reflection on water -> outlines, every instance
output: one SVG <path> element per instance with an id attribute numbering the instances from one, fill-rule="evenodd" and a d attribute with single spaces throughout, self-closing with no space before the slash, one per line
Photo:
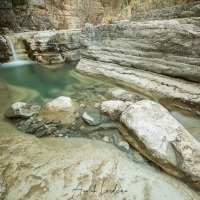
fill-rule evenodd
<path id="1" fill-rule="evenodd" d="M 6 84 L 28 88 L 36 91 L 40 94 L 40 98 L 54 98 L 61 94 L 71 95 L 75 94 L 77 99 L 77 94 L 81 98 L 85 98 L 84 88 L 88 89 L 91 85 L 95 87 L 95 84 L 105 84 L 105 80 L 102 81 L 95 78 L 88 77 L 77 73 L 74 70 L 76 64 L 65 64 L 57 66 L 53 66 L 53 69 L 45 67 L 35 62 L 31 61 L 15 61 L 7 63 L 0 65 L 0 80 L 2 79 Z M 200 127 L 200 118 L 194 117 L 186 116 L 176 111 L 171 111 L 172 116 L 174 117 L 182 124 L 186 127 Z M 91 98 L 97 94 L 91 94 L 87 93 L 91 96 L 87 98 Z M 120 85 L 108 84 L 112 87 L 118 86 Z M 99 99 L 98 95 L 94 98 Z M 92 100 L 96 100 L 92 98 Z"/>
<path id="2" fill-rule="evenodd" d="M 180 122 L 178 123 L 185 124 L 183 125 L 188 128 L 195 127 L 199 127 L 200 129 L 200 119 L 196 117 L 188 116 L 184 115 L 181 113 L 177 111 L 174 111 L 170 112 L 172 116 L 178 120 Z"/>

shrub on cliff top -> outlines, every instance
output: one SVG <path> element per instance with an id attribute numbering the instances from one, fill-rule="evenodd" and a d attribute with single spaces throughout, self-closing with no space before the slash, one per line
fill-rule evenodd
<path id="1" fill-rule="evenodd" d="M 27 0 L 12 0 L 13 7 L 14 6 L 21 6 L 19 5 L 23 6 L 21 5 L 27 5 L 25 4 L 29 1 Z"/>

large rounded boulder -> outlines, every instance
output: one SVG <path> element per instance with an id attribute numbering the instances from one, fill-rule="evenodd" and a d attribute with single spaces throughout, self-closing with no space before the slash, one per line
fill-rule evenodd
<path id="1" fill-rule="evenodd" d="M 79 105 L 69 97 L 61 96 L 49 102 L 41 109 L 39 113 L 39 117 L 50 119 L 50 120 L 55 119 L 59 119 L 63 125 L 64 124 L 67 125 L 73 123 L 75 120 L 79 115 Z"/>

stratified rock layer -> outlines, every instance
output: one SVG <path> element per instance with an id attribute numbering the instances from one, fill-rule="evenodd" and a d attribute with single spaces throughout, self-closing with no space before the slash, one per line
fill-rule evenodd
<path id="1" fill-rule="evenodd" d="M 30 59 L 35 60 L 41 63 L 48 64 L 57 64 L 67 62 L 78 61 L 80 58 L 80 43 L 79 39 L 80 35 L 80 30 L 59 30 L 57 31 L 48 31 L 34 32 L 22 33 L 10 34 L 9 37 L 13 44 L 18 58 L 24 60 Z"/>
<path id="2" fill-rule="evenodd" d="M 147 12 L 140 10 L 143 12 L 140 12 L 132 16 L 132 21 L 141 20 L 150 20 L 161 19 L 159 20 L 168 19 L 180 18 L 191 17 L 200 17 L 200 1 L 194 1 L 187 4 L 177 5 L 179 6 L 170 7 L 159 9 L 154 10 Z M 144 9 L 144 6 L 143 7 Z"/>
<path id="3" fill-rule="evenodd" d="M 67 30 L 63 31 L 54 31 L 40 32 L 36 33 L 28 40 L 26 42 L 30 56 L 31 57 L 39 62 L 44 63 L 51 64 L 67 62 L 72 61 L 79 60 L 80 56 L 79 47 L 80 49 L 79 35 L 80 37 L 80 30 Z"/>
<path id="4" fill-rule="evenodd" d="M 176 100 L 176 102 L 181 102 L 193 107 L 194 112 L 200 112 L 200 62 L 199 58 L 200 54 L 200 18 L 185 18 L 183 19 L 160 20 L 136 22 L 124 22 L 116 24 L 91 27 L 87 27 L 82 31 L 81 38 L 81 60 L 77 66 L 77 70 L 87 73 L 108 77 L 117 81 L 125 84 L 143 92 L 150 94 L 160 99 Z"/>
<path id="5" fill-rule="evenodd" d="M 0 32 L 2 31 L 5 33 L 9 32 L 9 28 L 15 31 L 19 32 L 23 32 L 29 30 L 39 31 L 50 30 L 55 28 L 60 30 L 82 28 L 85 24 L 85 22 L 96 24 L 100 23 L 102 20 L 104 12 L 103 8 L 99 0 L 82 1 L 76 0 L 63 0 L 65 1 L 58 0 L 54 0 L 52 3 L 52 0 L 29 0 L 25 5 L 13 6 L 11 2 L 4 0 L 0 0 L 0 12 L 1 16 L 0 23 Z M 26 1 L 13 1 L 13 4 L 22 4 Z"/>

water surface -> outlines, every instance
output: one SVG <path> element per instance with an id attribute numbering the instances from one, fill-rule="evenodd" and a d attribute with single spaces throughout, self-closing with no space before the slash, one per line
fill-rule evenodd
<path id="1" fill-rule="evenodd" d="M 96 78 L 89 77 L 78 73 L 74 70 L 77 63 L 69 64 L 63 64 L 51 66 L 42 66 L 42 65 L 32 61 L 15 61 L 7 63 L 0 65 L 0 80 L 3 80 L 6 84 L 21 87 L 28 88 L 34 90 L 39 93 L 38 99 L 55 98 L 63 94 L 70 96 L 78 98 L 76 99 L 87 98 L 89 102 L 89 100 L 98 102 L 101 98 L 103 102 L 104 93 L 98 93 L 92 94 L 90 90 L 92 86 L 94 88 L 100 85 L 100 86 L 109 88 L 118 87 L 120 85 L 108 83 L 104 80 L 100 80 Z M 199 117 L 191 116 L 187 116 L 175 110 L 171 111 L 171 113 L 183 126 L 188 127 L 200 127 L 200 121 Z"/>

